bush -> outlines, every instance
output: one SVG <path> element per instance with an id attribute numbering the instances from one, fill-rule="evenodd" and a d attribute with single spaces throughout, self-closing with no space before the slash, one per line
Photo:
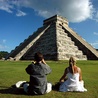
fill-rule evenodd
<path id="1" fill-rule="evenodd" d="M 7 57 L 5 56 L 8 55 L 8 52 L 4 51 L 0 51 L 0 59 Z"/>

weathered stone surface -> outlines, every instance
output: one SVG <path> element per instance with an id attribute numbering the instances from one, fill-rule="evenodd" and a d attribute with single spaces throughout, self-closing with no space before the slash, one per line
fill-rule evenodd
<path id="1" fill-rule="evenodd" d="M 94 59 L 98 59 L 98 51 L 97 51 L 89 44 L 85 41 L 76 33 L 71 29 L 70 29 L 68 25 L 68 21 L 64 18 L 60 16 L 56 15 L 48 19 L 44 20 L 43 27 L 40 28 L 26 39 L 25 38 L 24 42 L 20 43 L 21 44 L 14 49 L 10 54 L 11 55 L 8 55 L 6 59 L 9 59 L 10 56 L 11 60 L 13 58 L 14 60 L 18 60 L 22 59 L 29 60 L 33 59 L 35 53 L 39 51 L 44 55 L 45 59 L 52 60 L 67 60 L 72 56 L 77 57 L 75 58 L 79 60 Z"/>

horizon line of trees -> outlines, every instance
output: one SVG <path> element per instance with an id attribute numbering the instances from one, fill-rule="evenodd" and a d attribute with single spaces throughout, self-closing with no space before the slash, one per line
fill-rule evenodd
<path id="1" fill-rule="evenodd" d="M 5 58 L 9 53 L 6 51 L 0 51 L 0 59 Z M 97 50 L 98 52 L 98 49 L 96 49 Z"/>
<path id="2" fill-rule="evenodd" d="M 6 51 L 0 51 L 0 59 L 5 58 L 9 53 Z"/>

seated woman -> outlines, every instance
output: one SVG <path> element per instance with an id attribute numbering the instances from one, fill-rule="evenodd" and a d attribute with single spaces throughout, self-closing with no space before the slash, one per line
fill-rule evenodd
<path id="1" fill-rule="evenodd" d="M 72 57 L 70 57 L 69 61 L 69 65 L 65 70 L 63 75 L 60 79 L 60 82 L 61 84 L 59 88 L 59 91 L 63 92 L 72 91 L 76 91 L 83 92 L 88 90 L 84 88 L 84 83 L 82 79 L 82 75 L 81 70 L 80 68 L 76 66 L 76 62 L 74 58 Z"/>

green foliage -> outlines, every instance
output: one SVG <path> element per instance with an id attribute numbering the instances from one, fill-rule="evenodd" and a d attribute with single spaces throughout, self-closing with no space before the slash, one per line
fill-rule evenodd
<path id="1" fill-rule="evenodd" d="M 0 61 L 0 98 L 32 98 L 32 96 L 25 95 L 21 89 L 19 90 L 10 88 L 11 86 L 12 85 L 16 83 L 17 81 L 24 80 L 29 81 L 29 76 L 25 71 L 25 67 L 26 69 L 27 65 L 31 63 L 31 61 Z M 83 79 L 85 83 L 85 88 L 89 89 L 88 90 L 88 91 L 83 93 L 75 92 L 67 92 L 65 93 L 56 91 L 52 91 L 48 94 L 37 96 L 33 96 L 33 98 L 97 98 L 98 90 L 98 83 L 97 85 L 98 79 L 98 61 L 77 61 L 77 66 L 78 66 L 82 69 Z M 52 83 L 53 84 L 55 84 L 55 82 L 59 82 L 58 81 L 62 75 L 64 71 L 64 70 L 68 65 L 68 61 L 47 61 L 48 65 L 52 68 L 52 72 L 49 76 L 48 74 L 48 81 Z"/>
<path id="2" fill-rule="evenodd" d="M 9 52 L 4 51 L 0 51 L 0 59 L 5 58 L 8 53 Z"/>

